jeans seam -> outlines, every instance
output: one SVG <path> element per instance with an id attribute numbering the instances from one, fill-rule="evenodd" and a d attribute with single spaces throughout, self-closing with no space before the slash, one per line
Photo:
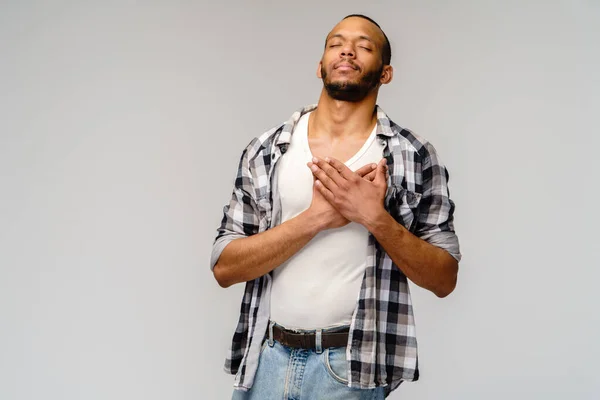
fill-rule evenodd
<path id="1" fill-rule="evenodd" d="M 293 349 L 288 360 L 288 365 L 286 373 L 283 399 L 287 399 L 289 396 L 289 386 L 290 376 L 292 368 L 293 358 Z"/>

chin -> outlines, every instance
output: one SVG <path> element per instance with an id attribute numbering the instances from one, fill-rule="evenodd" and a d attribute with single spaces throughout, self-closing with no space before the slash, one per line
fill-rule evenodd
<path id="1" fill-rule="evenodd" d="M 331 80 L 328 82 L 329 84 L 341 86 L 341 87 L 351 85 L 356 85 L 360 82 L 359 81 L 350 79 L 334 79 L 336 80 Z"/>

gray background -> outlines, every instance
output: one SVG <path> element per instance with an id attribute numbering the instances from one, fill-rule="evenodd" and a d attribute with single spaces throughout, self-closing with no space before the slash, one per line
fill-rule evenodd
<path id="1" fill-rule="evenodd" d="M 296 108 L 316 101 L 322 83 L 314 76 L 326 33 L 347 13 L 363 12 L 378 20 L 392 41 L 395 80 L 382 90 L 379 102 L 395 121 L 432 141 L 451 172 L 451 193 L 457 205 L 456 224 L 464 253 L 457 291 L 444 300 L 413 286 L 422 380 L 402 385 L 391 399 L 599 399 L 598 369 L 600 326 L 598 306 L 598 167 L 594 158 L 598 146 L 600 95 L 600 3 L 596 0 L 562 1 L 406 1 L 202 2 L 165 0 L 142 2 L 2 1 L 0 16 L 0 399 L 224 399 L 230 396 L 232 378 L 222 372 L 222 364 L 236 321 L 243 285 L 221 290 L 209 271 L 209 253 L 224 203 L 229 197 L 240 152 L 250 139 L 289 117 Z"/>

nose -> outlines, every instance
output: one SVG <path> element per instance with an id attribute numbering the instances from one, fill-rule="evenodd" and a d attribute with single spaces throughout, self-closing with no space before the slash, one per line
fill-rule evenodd
<path id="1" fill-rule="evenodd" d="M 354 58 L 355 54 L 355 52 L 354 48 L 352 44 L 348 42 L 346 42 L 342 47 L 341 51 L 340 56 Z"/>

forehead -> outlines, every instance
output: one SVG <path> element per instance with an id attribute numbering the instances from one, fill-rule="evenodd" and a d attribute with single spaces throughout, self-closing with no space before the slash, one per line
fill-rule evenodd
<path id="1" fill-rule="evenodd" d="M 366 19 L 358 17 L 350 17 L 339 22 L 330 32 L 327 37 L 327 41 L 334 35 L 342 34 L 345 37 L 352 38 L 362 36 L 366 36 L 381 46 L 384 40 L 382 32 L 378 27 Z"/>

